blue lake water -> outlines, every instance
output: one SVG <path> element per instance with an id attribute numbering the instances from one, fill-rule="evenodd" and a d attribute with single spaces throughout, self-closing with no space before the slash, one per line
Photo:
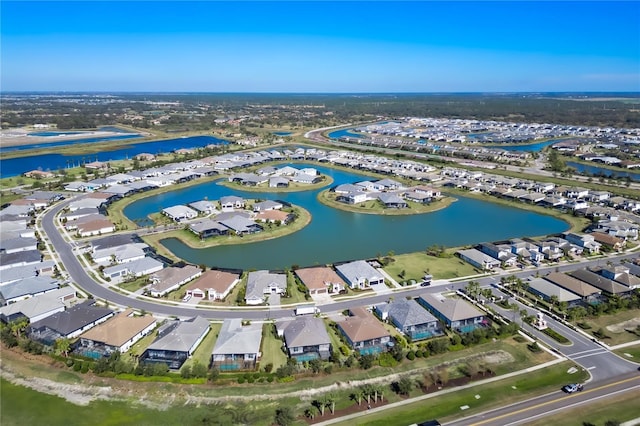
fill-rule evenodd
<path id="1" fill-rule="evenodd" d="M 352 133 L 350 130 L 354 129 L 352 128 L 350 129 L 344 129 L 331 132 L 328 135 L 328 137 L 334 139 L 338 139 L 343 136 L 359 138 L 364 138 L 364 135 L 357 133 Z"/>
<path id="2" fill-rule="evenodd" d="M 619 171 L 606 168 L 568 161 L 566 165 L 575 169 L 578 173 L 587 175 L 600 176 L 612 177 L 619 178 L 623 178 L 630 177 L 631 180 L 636 181 L 640 181 L 640 173 L 629 172 L 621 170 Z"/>
<path id="3" fill-rule="evenodd" d="M 506 145 L 497 144 L 487 145 L 482 145 L 483 147 L 490 148 L 497 148 L 502 149 L 506 151 L 523 151 L 538 152 L 542 150 L 546 147 L 553 144 L 554 144 L 566 139 L 554 139 L 546 141 L 530 144 Z"/>
<path id="4" fill-rule="evenodd" d="M 274 135 L 281 136 L 287 136 L 292 134 L 292 132 L 283 131 L 279 131 L 277 132 L 273 132 Z"/>
<path id="5" fill-rule="evenodd" d="M 202 147 L 211 144 L 223 144 L 228 142 L 211 136 L 195 136 L 186 138 L 178 138 L 151 142 L 131 144 L 119 149 L 108 151 L 103 151 L 80 155 L 45 154 L 7 159 L 0 159 L 0 176 L 5 177 L 18 176 L 25 172 L 39 168 L 53 171 L 71 166 L 78 166 L 84 162 L 99 161 L 110 161 L 127 159 L 141 153 L 150 153 L 154 154 L 171 152 L 176 149 Z"/>
<path id="6" fill-rule="evenodd" d="M 240 191 L 209 182 L 172 192 L 157 195 L 140 200 L 129 205 L 124 212 L 131 220 L 145 222 L 149 214 L 159 212 L 162 208 L 203 199 L 216 200 L 223 196 L 235 194 L 247 198 L 282 200 L 303 207 L 311 213 L 312 221 L 302 230 L 284 237 L 255 243 L 213 247 L 205 249 L 192 249 L 176 239 L 162 239 L 162 244 L 175 254 L 189 262 L 211 266 L 244 269 L 282 269 L 293 265 L 308 266 L 325 264 L 348 260 L 369 258 L 392 251 L 398 254 L 424 250 L 435 243 L 450 247 L 517 237 L 543 235 L 565 231 L 568 227 L 567 223 L 552 217 L 469 198 L 461 198 L 446 209 L 427 214 L 403 216 L 386 216 L 351 213 L 328 207 L 317 201 L 316 196 L 319 190 L 290 193 L 257 193 Z M 364 180 L 363 176 L 323 167 L 316 167 L 320 172 L 332 177 L 334 181 L 330 186 Z"/>

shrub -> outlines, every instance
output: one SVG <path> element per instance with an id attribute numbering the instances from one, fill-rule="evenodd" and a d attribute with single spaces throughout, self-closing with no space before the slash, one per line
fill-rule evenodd
<path id="1" fill-rule="evenodd" d="M 77 372 L 81 371 L 83 362 L 79 361 L 73 364 L 73 370 Z"/>
<path id="2" fill-rule="evenodd" d="M 409 351 L 406 356 L 408 360 L 413 361 L 415 359 L 416 355 L 414 351 Z"/>
<path id="3" fill-rule="evenodd" d="M 88 362 L 84 362 L 83 364 L 82 362 L 82 367 L 80 371 L 81 371 L 82 374 L 86 374 L 89 370 L 89 364 Z"/>

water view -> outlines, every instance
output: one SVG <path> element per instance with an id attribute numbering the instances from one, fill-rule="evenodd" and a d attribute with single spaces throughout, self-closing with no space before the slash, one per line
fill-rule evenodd
<path id="1" fill-rule="evenodd" d="M 568 227 L 567 223 L 552 217 L 469 198 L 461 197 L 446 209 L 424 215 L 396 216 L 386 216 L 350 213 L 325 206 L 317 201 L 316 196 L 319 190 L 290 193 L 265 193 L 245 192 L 221 186 L 213 181 L 181 190 L 152 196 L 133 203 L 124 210 L 125 216 L 144 225 L 149 224 L 147 216 L 169 206 L 203 199 L 216 200 L 222 196 L 234 194 L 247 198 L 281 200 L 303 207 L 311 213 L 313 221 L 303 229 L 288 236 L 256 243 L 214 247 L 206 249 L 192 249 L 176 239 L 162 239 L 162 244 L 179 257 L 189 262 L 216 267 L 226 267 L 244 269 L 282 269 L 293 265 L 308 266 L 355 259 L 369 258 L 392 251 L 398 254 L 423 250 L 434 244 L 451 247 L 505 239 L 513 237 L 543 235 L 565 231 Z M 364 180 L 363 176 L 322 167 L 315 167 L 321 172 L 334 178 L 333 185 Z"/>
<path id="2" fill-rule="evenodd" d="M 211 136 L 196 136 L 185 138 L 179 138 L 150 142 L 132 144 L 116 150 L 95 152 L 79 155 L 46 154 L 6 159 L 0 159 L 0 168 L 3 177 L 17 176 L 31 170 L 38 169 L 54 171 L 70 167 L 79 166 L 85 162 L 98 161 L 111 161 L 129 159 L 141 153 L 149 153 L 154 154 L 171 152 L 177 149 L 202 147 L 212 144 L 224 144 L 228 142 Z"/>
<path id="3" fill-rule="evenodd" d="M 578 173 L 586 175 L 599 176 L 611 177 L 616 178 L 625 178 L 629 177 L 632 181 L 640 181 L 640 173 L 635 173 L 631 172 L 614 170 L 602 167 L 587 165 L 580 163 L 568 161 L 566 165 L 575 169 Z"/>

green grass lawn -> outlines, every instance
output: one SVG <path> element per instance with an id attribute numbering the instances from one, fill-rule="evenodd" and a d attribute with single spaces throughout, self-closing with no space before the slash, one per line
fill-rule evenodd
<path id="1" fill-rule="evenodd" d="M 129 282 L 126 282 L 118 284 L 117 287 L 127 290 L 131 292 L 134 292 L 140 289 L 149 284 L 149 278 L 145 276 L 146 277 L 141 277 Z"/>
<path id="2" fill-rule="evenodd" d="M 265 323 L 263 326 L 261 349 L 262 355 L 259 365 L 261 369 L 268 364 L 273 363 L 273 372 L 279 367 L 286 364 L 287 356 L 282 349 L 283 341 L 275 337 L 272 332 L 274 326 L 270 323 Z"/>
<path id="3" fill-rule="evenodd" d="M 626 422 L 640 417 L 640 405 L 638 402 L 638 394 L 633 392 L 629 392 L 612 398 L 596 401 L 592 401 L 579 407 L 546 417 L 528 424 L 530 426 L 582 426 L 588 423 L 596 425 L 601 425 L 610 420 L 614 420 L 620 422 Z"/>
<path id="4" fill-rule="evenodd" d="M 428 255 L 424 252 L 418 252 L 414 253 L 398 255 L 393 256 L 394 261 L 387 265 L 384 269 L 388 274 L 399 282 L 406 281 L 413 279 L 420 282 L 425 274 L 431 274 L 434 279 L 449 279 L 479 274 L 480 272 L 469 264 L 454 256 L 443 258 Z M 404 271 L 403 278 L 399 275 Z"/>
<path id="5" fill-rule="evenodd" d="M 623 330 L 616 332 L 607 329 L 607 326 L 614 326 L 623 322 L 631 320 L 635 318 L 640 318 L 640 311 L 631 309 L 633 310 L 626 310 L 610 315 L 602 315 L 598 317 L 589 317 L 581 320 L 581 322 L 585 322 L 591 326 L 591 329 L 585 331 L 592 333 L 602 328 L 608 337 L 601 340 L 608 345 L 612 346 L 637 340 L 640 340 L 640 335 Z"/>
<path id="6" fill-rule="evenodd" d="M 221 329 L 222 325 L 221 323 L 211 323 L 210 331 L 205 338 L 200 344 L 190 359 L 186 360 L 185 365 L 191 366 L 197 361 L 204 365 L 208 367 L 210 362 L 212 352 L 219 333 Z"/>
<path id="7" fill-rule="evenodd" d="M 640 345 L 636 345 L 627 347 L 620 349 L 614 350 L 615 353 L 623 358 L 636 363 L 640 363 Z"/>
<path id="8" fill-rule="evenodd" d="M 583 371 L 572 374 L 566 373 L 572 363 L 564 363 L 546 368 L 539 373 L 522 375 L 440 396 L 436 398 L 418 401 L 395 409 L 386 410 L 382 412 L 368 415 L 360 419 L 354 419 L 338 424 L 347 425 L 388 425 L 391 418 L 394 424 L 407 425 L 434 418 L 452 420 L 463 416 L 477 413 L 498 406 L 502 406 L 540 394 L 559 389 L 564 383 L 584 381 L 587 377 L 587 373 Z M 461 411 L 460 406 L 469 405 L 468 409 Z M 481 395 L 478 400 L 475 395 Z"/>

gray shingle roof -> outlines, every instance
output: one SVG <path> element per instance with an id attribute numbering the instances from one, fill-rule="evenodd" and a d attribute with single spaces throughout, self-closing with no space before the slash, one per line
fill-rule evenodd
<path id="1" fill-rule="evenodd" d="M 284 330 L 284 337 L 288 348 L 306 346 L 313 346 L 329 344 L 332 342 L 331 341 L 323 321 L 322 319 L 313 317 L 299 317 L 289 323 Z"/>
<path id="2" fill-rule="evenodd" d="M 35 276 L 26 278 L 4 285 L 0 289 L 0 300 L 9 300 L 23 296 L 31 295 L 53 290 L 59 287 L 58 281 L 49 277 L 43 276 Z M 2 271 L 3 274 L 7 271 Z"/>
<path id="3" fill-rule="evenodd" d="M 198 316 L 185 321 L 176 321 L 169 326 L 164 328 L 165 335 L 159 331 L 159 337 L 149 346 L 147 350 L 164 350 L 182 352 L 189 352 L 192 348 L 208 331 L 210 327 L 210 323 L 207 319 Z"/>
<path id="4" fill-rule="evenodd" d="M 387 312 L 389 316 L 394 319 L 396 323 L 400 324 L 402 328 L 406 327 L 436 322 L 438 319 L 421 306 L 414 300 L 398 299 L 386 304 L 376 306 L 376 308 L 382 312 Z"/>
<path id="5" fill-rule="evenodd" d="M 451 321 L 459 321 L 484 316 L 484 313 L 479 310 L 469 303 L 462 299 L 456 298 L 447 298 L 443 296 L 427 293 L 419 296 L 431 306 L 445 317 Z"/>
<path id="6" fill-rule="evenodd" d="M 103 318 L 113 315 L 115 312 L 107 308 L 94 305 L 94 302 L 89 300 L 74 306 L 63 312 L 60 312 L 31 324 L 32 330 L 38 330 L 46 327 L 59 333 L 64 336 L 69 335 L 78 330 Z"/>
<path id="7" fill-rule="evenodd" d="M 259 324 L 254 324 L 243 326 L 240 319 L 226 319 L 223 324 L 218 336 L 216 343 L 212 352 L 213 355 L 240 354 L 257 354 L 260 350 L 260 346 L 262 338 L 262 326 Z"/>

